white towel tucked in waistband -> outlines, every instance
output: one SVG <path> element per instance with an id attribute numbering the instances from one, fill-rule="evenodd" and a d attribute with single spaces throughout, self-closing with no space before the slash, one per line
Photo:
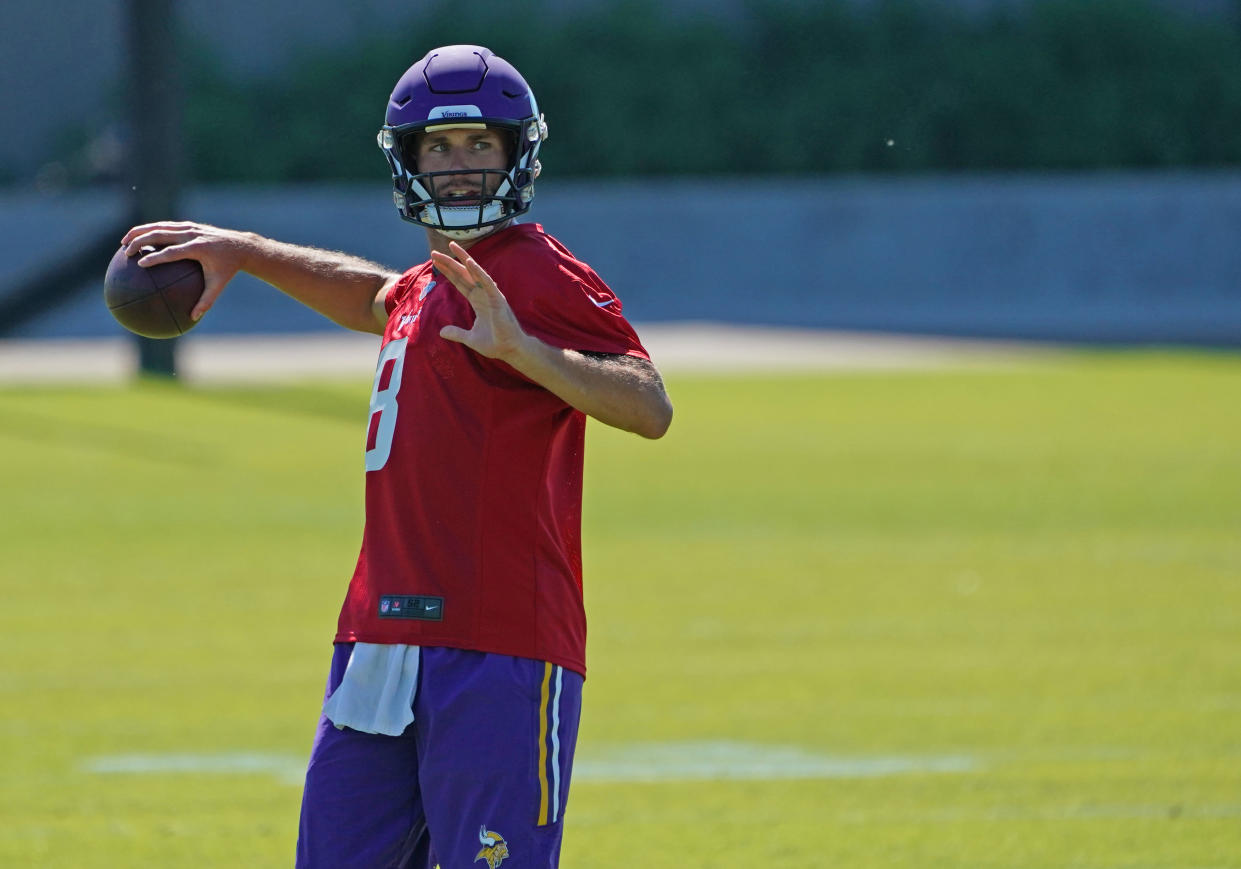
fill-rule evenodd
<path id="1" fill-rule="evenodd" d="M 369 644 L 355 643 L 341 683 L 324 704 L 323 713 L 338 729 L 348 728 L 362 732 L 399 736 L 414 719 L 412 707 L 417 683 L 420 647 L 400 644 Z"/>

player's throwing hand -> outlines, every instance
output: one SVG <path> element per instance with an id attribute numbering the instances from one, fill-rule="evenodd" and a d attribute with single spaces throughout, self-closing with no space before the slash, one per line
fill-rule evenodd
<path id="1" fill-rule="evenodd" d="M 192 222 L 158 222 L 132 227 L 120 241 L 129 256 L 137 255 L 144 245 L 153 245 L 160 249 L 142 257 L 138 264 L 147 267 L 183 259 L 194 259 L 202 266 L 205 280 L 205 289 L 190 314 L 192 320 L 197 321 L 211 308 L 226 286 L 244 265 L 246 255 L 247 237 L 245 233 Z"/>

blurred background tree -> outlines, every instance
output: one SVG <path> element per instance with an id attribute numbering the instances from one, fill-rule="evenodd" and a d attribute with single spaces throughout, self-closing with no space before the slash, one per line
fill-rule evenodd
<path id="1" fill-rule="evenodd" d="M 1184 15 L 1146 0 L 1050 0 L 970 12 L 948 5 L 910 0 L 797 5 L 755 0 L 733 16 L 709 17 L 670 12 L 650 0 L 628 0 L 567 15 L 543 14 L 537 2 L 522 4 L 536 28 L 514 28 L 510 20 L 467 4 L 432 4 L 415 35 L 385 33 L 358 43 L 295 57 L 283 74 L 255 81 L 232 74 L 205 48 L 188 53 L 186 117 L 190 175 L 198 182 L 372 179 L 384 166 L 370 133 L 382 123 L 383 99 L 404 69 L 428 46 L 463 41 L 483 43 L 515 63 L 535 86 L 553 133 L 543 157 L 559 176 L 1028 170 L 1220 166 L 1241 164 L 1241 31 L 1218 18 Z"/>

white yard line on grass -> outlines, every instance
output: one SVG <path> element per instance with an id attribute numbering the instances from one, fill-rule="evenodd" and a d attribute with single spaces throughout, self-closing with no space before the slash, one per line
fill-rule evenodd
<path id="1" fill-rule="evenodd" d="M 579 781 L 626 782 L 807 779 L 855 779 L 926 773 L 960 773 L 974 771 L 978 765 L 973 758 L 962 755 L 875 755 L 847 756 L 818 754 L 798 747 L 765 745 L 722 741 L 711 742 L 635 744 L 599 747 L 575 761 L 574 778 Z"/>
<path id="2" fill-rule="evenodd" d="M 712 741 L 673 743 L 640 743 L 594 747 L 581 752 L 574 763 L 574 784 L 654 784 L 678 782 L 808 780 L 854 780 L 908 775 L 985 774 L 992 765 L 972 755 L 826 755 L 798 747 Z M 821 822 L 849 825 L 908 823 L 951 824 L 971 822 L 997 823 L 1039 821 L 1156 820 L 1179 819 L 1224 820 L 1241 819 L 1241 802 L 1204 803 L 1184 802 L 1170 797 L 1166 803 L 1046 803 L 1042 805 L 932 806 L 926 808 L 867 810 L 851 809 L 821 816 Z M 286 786 L 301 787 L 307 759 L 290 754 L 239 751 L 215 753 L 142 753 L 98 756 L 82 760 L 79 770 L 96 775 L 270 775 Z"/>
<path id="3" fill-rule="evenodd" d="M 654 360 L 664 372 L 731 375 L 742 372 L 876 371 L 1006 367 L 1054 357 L 1057 351 L 1040 345 L 1009 342 L 694 323 L 639 325 L 639 331 Z M 334 333 L 234 336 L 187 336 L 178 347 L 178 374 L 191 382 L 260 382 L 331 378 L 366 378 L 375 367 L 379 337 L 343 331 Z M 132 378 L 137 366 L 136 344 L 126 337 L 94 339 L 0 340 L 0 385 L 67 383 L 120 383 Z"/>
<path id="4" fill-rule="evenodd" d="M 237 775 L 271 775 L 284 784 L 300 786 L 304 781 L 307 759 L 284 754 L 252 752 L 188 753 L 153 753 L 106 755 L 87 758 L 78 766 L 82 771 L 94 774 L 113 775 L 226 774 Z"/>
<path id="5" fill-rule="evenodd" d="M 584 752 L 574 761 L 574 782 L 636 782 L 819 779 L 859 779 L 911 774 L 960 773 L 973 772 L 979 766 L 973 758 L 961 755 L 883 755 L 839 756 L 814 753 L 795 746 L 777 746 L 730 742 L 687 742 L 607 746 Z M 86 759 L 79 768 L 93 774 L 155 775 L 160 774 L 269 774 L 288 784 L 301 784 L 306 760 L 290 755 L 255 752 L 229 752 L 221 753 L 146 753 L 98 756 Z"/>

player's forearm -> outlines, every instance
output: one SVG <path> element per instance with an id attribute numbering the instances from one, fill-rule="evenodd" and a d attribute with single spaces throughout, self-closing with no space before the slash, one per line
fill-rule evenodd
<path id="1" fill-rule="evenodd" d="M 504 358 L 507 363 L 572 406 L 605 424 L 649 438 L 660 438 L 669 429 L 674 410 L 655 365 L 637 357 L 595 356 L 551 346 L 530 335 L 519 348 Z"/>
<path id="2" fill-rule="evenodd" d="M 345 327 L 361 331 L 382 332 L 382 324 L 376 319 L 373 306 L 377 294 L 385 285 L 400 276 L 380 265 L 351 255 L 281 242 L 249 233 L 241 268 Z"/>

